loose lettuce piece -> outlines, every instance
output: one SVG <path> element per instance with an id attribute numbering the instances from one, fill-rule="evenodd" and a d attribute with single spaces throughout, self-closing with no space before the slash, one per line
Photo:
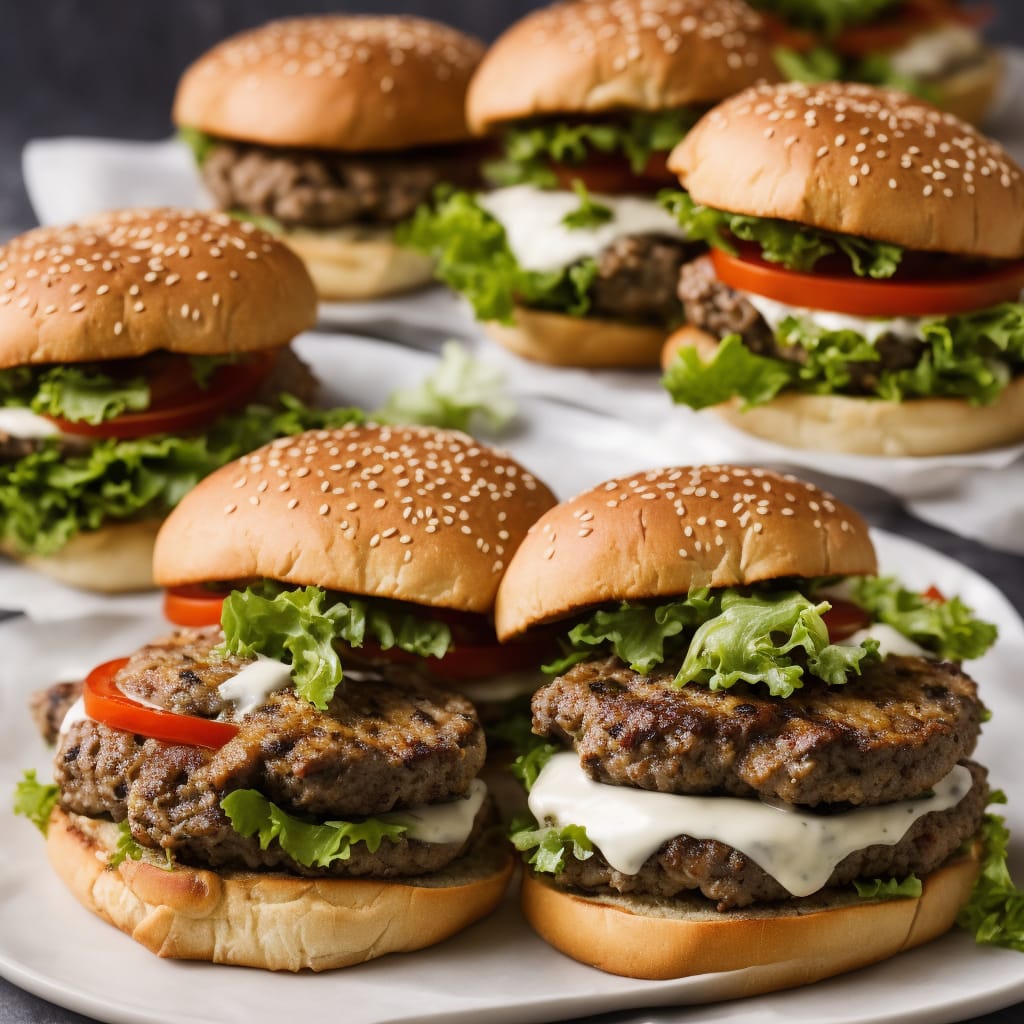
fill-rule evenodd
<path id="1" fill-rule="evenodd" d="M 858 894 L 863 899 L 886 900 L 897 898 L 915 898 L 920 897 L 923 891 L 922 881 L 916 876 L 912 874 L 901 880 L 892 878 L 884 880 L 876 879 L 868 881 L 854 880 L 854 886 Z"/>
<path id="2" fill-rule="evenodd" d="M 1008 869 L 1007 860 L 1010 835 L 1002 816 L 990 813 L 985 816 L 981 830 L 983 852 L 980 872 L 968 901 L 957 917 L 957 925 L 973 933 L 978 943 L 1000 946 L 1024 952 L 1024 891 L 1015 885 Z M 989 803 L 1005 804 L 1007 800 L 1003 792 L 997 790 L 990 793 Z"/>
<path id="3" fill-rule="evenodd" d="M 903 0 L 751 0 L 751 6 L 777 16 L 792 26 L 824 33 L 827 37 L 833 37 L 849 26 L 864 24 L 873 20 L 890 9 L 899 5 Z"/>
<path id="4" fill-rule="evenodd" d="M 773 58 L 779 70 L 788 80 L 809 83 L 833 81 L 855 81 L 900 90 L 934 102 L 941 98 L 937 90 L 919 79 L 898 72 L 887 55 L 881 52 L 869 54 L 861 58 L 844 58 L 828 46 L 820 45 L 803 52 L 784 47 L 774 48 Z"/>
<path id="5" fill-rule="evenodd" d="M 246 837 L 258 835 L 261 849 L 266 850 L 274 839 L 295 862 L 307 867 L 328 867 L 336 861 L 350 859 L 353 844 L 363 842 L 371 853 L 375 853 L 385 839 L 396 843 L 409 827 L 392 820 L 386 815 L 359 822 L 327 821 L 321 824 L 312 824 L 290 815 L 257 791 L 251 790 L 235 790 L 222 799 L 220 804 L 235 831 Z"/>
<path id="6" fill-rule="evenodd" d="M 614 215 L 610 207 L 593 200 L 584 184 L 579 181 L 573 181 L 573 188 L 580 200 L 580 206 L 575 210 L 569 212 L 562 219 L 562 223 L 571 229 L 578 230 L 593 229 L 613 219 Z"/>
<path id="7" fill-rule="evenodd" d="M 127 818 L 118 824 L 118 838 L 114 849 L 107 858 L 107 868 L 115 868 L 128 859 L 136 861 L 140 860 L 144 854 L 143 847 L 133 838 Z"/>
<path id="8" fill-rule="evenodd" d="M 560 747 L 544 741 L 540 737 L 532 736 L 532 741 L 515 759 L 509 767 L 510 771 L 523 785 L 527 792 L 531 790 L 537 778 L 550 759 L 559 751 Z"/>
<path id="9" fill-rule="evenodd" d="M 885 280 L 895 275 L 905 250 L 895 245 L 817 229 L 789 221 L 730 213 L 698 204 L 685 192 L 666 190 L 659 195 L 659 200 L 677 219 L 691 241 L 702 241 L 731 254 L 737 253 L 733 240 L 737 239 L 758 244 L 765 261 L 778 263 L 794 271 L 809 272 L 824 257 L 839 253 L 846 255 L 856 275 Z"/>
<path id="10" fill-rule="evenodd" d="M 539 873 L 557 874 L 564 870 L 566 857 L 569 853 L 577 860 L 588 860 L 593 854 L 593 846 L 582 826 L 570 825 L 560 828 L 552 826 L 538 826 L 536 822 L 520 820 L 513 823 L 510 832 L 510 840 L 518 851 L 525 853 L 532 850 L 532 854 L 525 860 Z"/>
<path id="11" fill-rule="evenodd" d="M 421 204 L 411 219 L 396 227 L 396 241 L 428 254 L 436 261 L 436 277 L 470 301 L 477 319 L 512 323 L 516 304 L 561 312 L 573 316 L 584 316 L 590 308 L 590 289 L 597 272 L 597 263 L 592 259 L 586 259 L 565 269 L 547 272 L 523 270 L 508 245 L 503 226 L 483 208 L 472 193 L 458 191 L 439 196 L 434 204 Z"/>
<path id="12" fill-rule="evenodd" d="M 372 414 L 378 422 L 401 423 L 416 423 L 467 431 L 476 422 L 480 422 L 492 431 L 500 431 L 514 418 L 516 409 L 514 402 L 504 389 L 504 379 L 500 370 L 474 359 L 459 343 L 449 341 L 444 344 L 440 364 L 419 386 L 393 391 L 384 406 Z"/>
<path id="13" fill-rule="evenodd" d="M 178 138 L 190 148 L 198 166 L 202 166 L 212 150 L 217 144 L 216 138 L 195 127 L 189 126 L 183 126 L 178 129 Z"/>
<path id="14" fill-rule="evenodd" d="M 14 813 L 25 817 L 35 825 L 43 835 L 46 835 L 51 814 L 58 802 L 60 794 L 59 787 L 54 784 L 45 784 L 38 781 L 36 770 L 25 770 L 22 778 L 15 786 L 13 809 Z"/>
<path id="15" fill-rule="evenodd" d="M 701 625 L 694 635 L 674 685 L 679 687 L 697 681 L 713 690 L 727 689 L 739 682 L 766 684 L 772 696 L 787 697 L 802 686 L 803 668 L 789 654 L 799 648 L 804 652 L 808 671 L 830 685 L 842 685 L 851 674 L 860 674 L 862 660 L 877 657 L 877 645 L 870 642 L 856 647 L 832 645 L 822 615 L 830 606 L 826 601 L 816 605 L 795 590 L 769 594 L 746 594 L 726 590 L 721 599 L 721 612 Z"/>
<path id="16" fill-rule="evenodd" d="M 872 614 L 875 619 L 888 625 L 926 649 L 947 660 L 960 661 L 981 657 L 995 642 L 999 631 L 995 625 L 976 618 L 972 610 L 955 596 L 943 601 L 931 600 L 920 593 L 903 588 L 894 577 L 863 577 L 852 579 L 854 601 Z"/>

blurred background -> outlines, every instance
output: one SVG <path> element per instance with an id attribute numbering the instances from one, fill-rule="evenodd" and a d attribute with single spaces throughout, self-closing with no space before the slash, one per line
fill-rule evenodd
<path id="1" fill-rule="evenodd" d="M 332 12 L 412 13 L 447 22 L 490 41 L 508 24 L 543 3 L 539 0 L 368 0 L 356 4 L 335 0 L 174 0 L 167 2 L 124 0 L 43 0 L 37 3 L 8 0 L 3 5 L 3 30 L 0 34 L 0 95 L 6 97 L 0 121 L 0 240 L 35 225 L 21 179 L 20 160 L 22 146 L 29 138 L 76 134 L 137 139 L 159 139 L 170 134 L 169 111 L 177 78 L 187 64 L 223 37 L 272 18 L 303 13 Z M 986 33 L 995 43 L 1024 45 L 1024 1 L 998 0 L 988 4 L 993 16 Z"/>

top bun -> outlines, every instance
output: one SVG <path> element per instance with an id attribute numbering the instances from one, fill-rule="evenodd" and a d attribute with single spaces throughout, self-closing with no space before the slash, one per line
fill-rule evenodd
<path id="1" fill-rule="evenodd" d="M 159 349 L 185 354 L 230 354 L 280 347 L 316 322 L 317 305 L 313 284 L 302 262 L 284 245 L 249 223 L 240 223 L 222 214 L 175 210 L 128 210 L 106 214 L 68 227 L 35 229 L 0 247 L 0 368 L 29 364 L 134 358 Z"/>
<path id="2" fill-rule="evenodd" d="M 480 613 L 489 613 L 507 561 L 535 520 L 556 502 L 550 491 L 515 460 L 460 433 L 424 427 L 371 426 L 315 431 L 275 441 L 208 476 L 176 507 L 158 535 L 154 557 L 154 577 L 158 585 L 169 586 L 202 582 L 261 578 Z"/>
<path id="3" fill-rule="evenodd" d="M 697 203 L 737 213 L 784 219 L 831 231 L 861 236 L 920 250 L 997 258 L 1016 258 L 1024 255 L 1024 182 L 1021 171 L 1001 146 L 954 116 L 900 92 L 849 83 L 789 84 L 751 88 L 710 111 L 671 153 L 668 163 Z"/>
<path id="4" fill-rule="evenodd" d="M 500 122 L 560 114 L 588 114 L 626 110 L 656 111 L 694 104 L 711 104 L 760 80 L 779 80 L 762 17 L 740 0 L 571 0 L 532 13 L 509 28 L 491 47 L 471 83 L 467 99 L 467 115 L 472 129 L 481 134 Z"/>
<path id="5" fill-rule="evenodd" d="M 443 24 L 410 16 L 330 15 L 276 21 L 229 38 L 198 59 L 183 74 L 172 109 L 174 122 L 217 136 L 273 146 L 293 146 L 345 151 L 390 150 L 463 141 L 470 137 L 463 114 L 466 86 L 485 49 L 479 41 Z"/>
<path id="6" fill-rule="evenodd" d="M 693 588 L 742 586 L 782 577 L 813 577 L 876 573 L 876 557 L 866 523 L 855 511 L 811 484 L 767 470 L 728 466 L 668 467 L 613 479 L 551 509 L 531 529 L 512 560 L 496 599 L 496 625 L 499 638 L 505 640 L 535 626 L 605 602 L 681 596 Z"/>

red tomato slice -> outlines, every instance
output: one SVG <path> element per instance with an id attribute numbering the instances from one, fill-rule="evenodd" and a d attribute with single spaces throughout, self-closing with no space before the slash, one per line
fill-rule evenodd
<path id="1" fill-rule="evenodd" d="M 488 644 L 456 644 L 440 659 L 419 656 L 396 647 L 385 650 L 372 640 L 366 640 L 360 648 L 352 648 L 354 655 L 404 664 L 416 664 L 438 678 L 454 680 L 482 679 L 507 673 L 535 669 L 549 658 L 549 652 L 530 644 L 503 645 L 496 642 Z"/>
<path id="2" fill-rule="evenodd" d="M 947 599 L 943 593 L 934 585 L 933 585 L 923 592 L 923 596 L 928 600 L 938 603 L 945 603 Z"/>
<path id="3" fill-rule="evenodd" d="M 832 607 L 822 616 L 828 630 L 830 642 L 835 643 L 848 638 L 860 630 L 868 627 L 872 621 L 871 615 L 853 602 L 840 599 L 826 598 Z"/>
<path id="4" fill-rule="evenodd" d="M 738 290 L 751 292 L 788 305 L 868 317 L 929 316 L 975 311 L 1006 301 L 1017 301 L 1024 286 L 1024 261 L 1012 261 L 996 269 L 964 278 L 937 281 L 921 280 L 893 280 L 879 281 L 855 277 L 791 271 L 752 256 L 733 256 L 719 249 L 712 249 L 711 254 L 717 276 L 724 283 Z"/>
<path id="5" fill-rule="evenodd" d="M 808 30 L 799 29 L 788 24 L 778 16 L 765 12 L 761 12 L 768 38 L 776 46 L 780 46 L 799 53 L 807 52 L 822 42 L 821 37 L 815 33 Z"/>
<path id="6" fill-rule="evenodd" d="M 277 352 L 273 351 L 248 357 L 243 361 L 218 368 L 205 391 L 200 389 L 189 374 L 187 383 L 182 377 L 171 381 L 159 377 L 150 384 L 154 404 L 143 412 L 125 414 L 95 425 L 56 417 L 48 417 L 63 433 L 102 438 L 132 439 L 155 434 L 186 432 L 207 425 L 224 413 L 243 405 L 257 390 L 276 360 Z M 180 364 L 177 373 L 182 373 Z"/>
<path id="7" fill-rule="evenodd" d="M 832 43 L 839 53 L 854 57 L 864 57 L 874 53 L 886 53 L 905 47 L 912 39 L 933 28 L 952 23 L 980 26 L 991 20 L 992 11 L 983 7 L 966 10 L 950 0 L 906 0 L 894 16 L 884 17 L 875 23 L 848 27 Z"/>
<path id="8" fill-rule="evenodd" d="M 142 704 L 122 692 L 115 683 L 116 675 L 129 659 L 120 658 L 103 663 L 92 670 L 84 681 L 83 694 L 86 713 L 92 718 L 110 727 L 168 743 L 198 746 L 214 749 L 221 747 L 238 733 L 238 725 L 179 714 Z"/>
<path id="9" fill-rule="evenodd" d="M 580 181 L 589 192 L 607 195 L 649 193 L 666 186 L 678 186 L 678 179 L 667 167 L 667 153 L 653 152 L 640 174 L 633 171 L 627 158 L 614 154 L 595 153 L 589 156 L 586 162 L 578 165 L 551 162 L 550 167 L 563 190 L 572 190 L 574 181 Z"/>
<path id="10" fill-rule="evenodd" d="M 169 588 L 165 591 L 163 605 L 164 616 L 173 624 L 185 627 L 195 627 L 220 625 L 223 605 L 227 593 L 212 590 L 201 584 L 195 584 Z"/>

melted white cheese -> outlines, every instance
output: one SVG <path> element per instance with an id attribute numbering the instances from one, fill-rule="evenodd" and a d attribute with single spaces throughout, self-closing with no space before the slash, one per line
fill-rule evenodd
<path id="1" fill-rule="evenodd" d="M 860 334 L 873 343 L 880 337 L 889 333 L 905 338 L 914 339 L 920 337 L 922 326 L 932 318 L 899 317 L 895 318 L 867 318 L 802 307 L 796 307 L 749 292 L 741 292 L 774 332 L 788 316 L 811 322 L 828 331 L 852 330 Z"/>
<path id="2" fill-rule="evenodd" d="M 92 719 L 86 712 L 83 697 L 79 697 L 68 709 L 61 723 L 59 730 L 61 736 L 66 735 L 74 725 L 81 721 L 87 721 Z"/>
<path id="3" fill-rule="evenodd" d="M 444 803 L 421 805 L 398 813 L 395 817 L 403 824 L 408 825 L 407 838 L 433 843 L 462 843 L 468 838 L 479 810 L 487 794 L 487 786 L 481 779 L 473 779 L 466 797 Z"/>
<path id="4" fill-rule="evenodd" d="M 843 646 L 859 646 L 865 639 L 873 639 L 878 642 L 880 655 L 884 658 L 890 655 L 901 655 L 934 658 L 933 654 L 902 634 L 891 626 L 881 623 L 873 623 L 868 627 L 860 630 L 839 642 Z"/>
<path id="5" fill-rule="evenodd" d="M 461 680 L 456 684 L 451 684 L 462 694 L 475 703 L 494 703 L 507 701 L 522 696 L 531 695 L 547 681 L 547 677 L 538 670 L 526 670 L 505 673 L 479 680 Z"/>
<path id="6" fill-rule="evenodd" d="M 291 666 L 259 654 L 256 661 L 248 665 L 237 674 L 218 686 L 218 692 L 223 699 L 234 702 L 236 717 L 241 717 L 266 703 L 269 694 L 292 685 Z"/>
<path id="7" fill-rule="evenodd" d="M 528 185 L 517 185 L 478 196 L 479 204 L 504 227 L 508 243 L 520 266 L 527 270 L 546 271 L 558 270 L 587 257 L 595 257 L 619 238 L 628 235 L 661 235 L 685 239 L 682 228 L 670 213 L 653 200 L 640 197 L 591 194 L 592 201 L 609 209 L 613 215 L 607 222 L 587 228 L 570 228 L 562 223 L 563 217 L 581 207 L 580 198 L 572 191 L 544 190 Z"/>
<path id="8" fill-rule="evenodd" d="M 0 432 L 19 438 L 42 438 L 55 436 L 61 433 L 59 429 L 49 420 L 34 413 L 30 409 L 19 407 L 0 407 Z"/>
<path id="9" fill-rule="evenodd" d="M 889 65 L 897 74 L 912 78 L 927 78 L 940 76 L 944 71 L 977 56 L 983 50 L 983 43 L 978 33 L 963 25 L 952 23 L 916 36 L 905 46 L 888 54 Z"/>
<path id="10" fill-rule="evenodd" d="M 555 754 L 543 769 L 529 794 L 529 808 L 537 820 L 558 826 L 580 825 L 613 868 L 627 874 L 636 874 L 647 859 L 666 841 L 678 835 L 721 841 L 745 854 L 794 896 L 806 896 L 823 888 L 837 865 L 850 853 L 872 845 L 895 845 L 917 819 L 930 812 L 949 809 L 959 803 L 972 786 L 969 770 L 957 765 L 935 788 L 931 797 L 851 810 L 842 814 L 823 816 L 734 797 L 680 796 L 594 782 L 585 775 L 574 752 Z"/>

